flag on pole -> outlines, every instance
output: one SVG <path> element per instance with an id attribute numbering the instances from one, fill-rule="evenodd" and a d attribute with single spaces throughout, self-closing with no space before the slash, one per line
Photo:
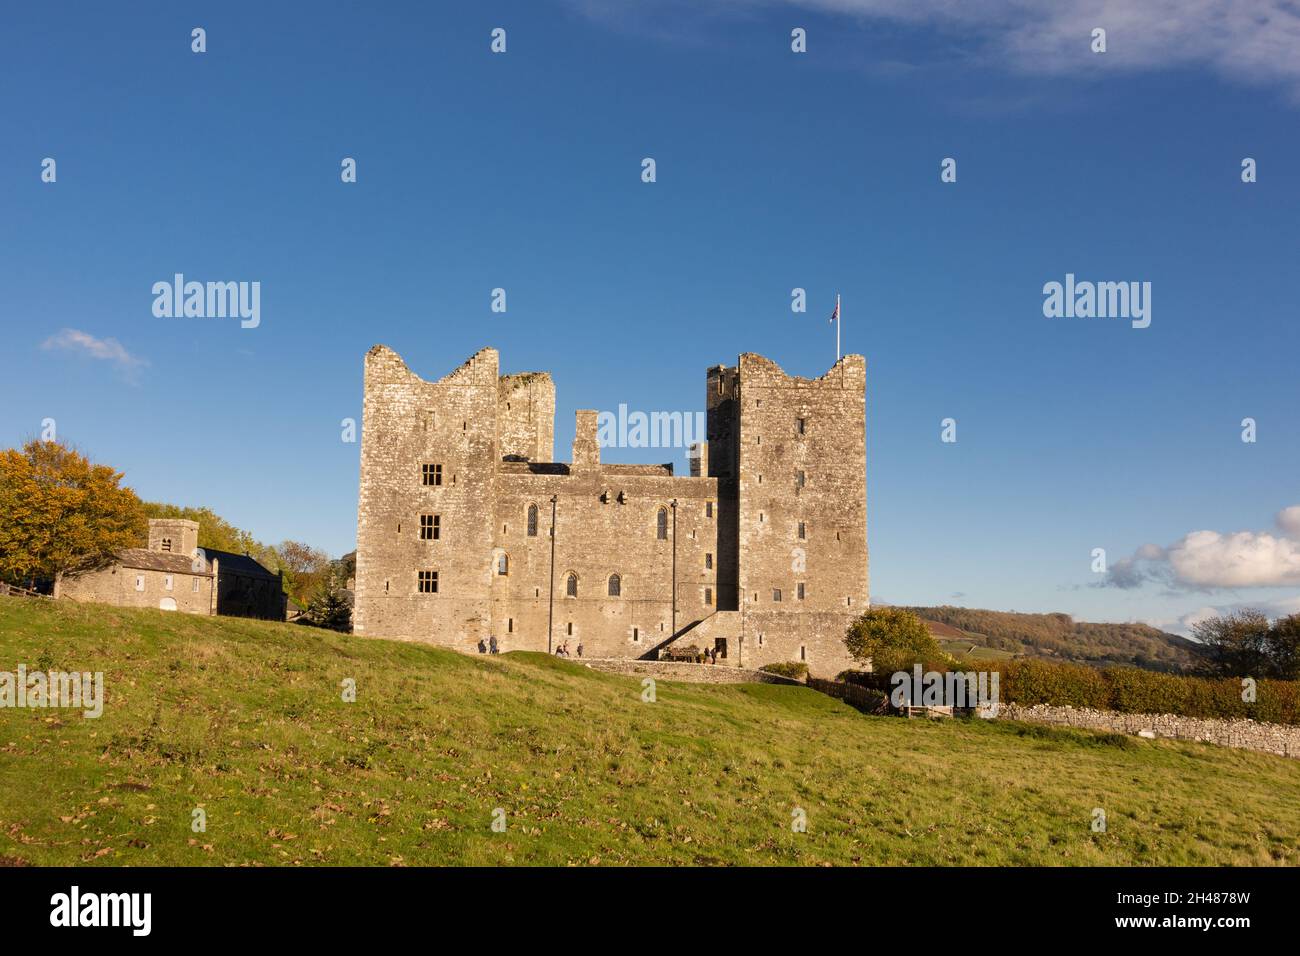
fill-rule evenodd
<path id="1" fill-rule="evenodd" d="M 832 314 L 829 320 L 833 324 L 839 317 L 840 306 L 839 302 L 839 298 L 837 295 L 837 301 Z"/>

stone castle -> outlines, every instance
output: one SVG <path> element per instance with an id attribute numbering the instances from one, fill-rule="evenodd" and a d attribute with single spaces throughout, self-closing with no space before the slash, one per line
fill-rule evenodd
<path id="1" fill-rule="evenodd" d="M 548 372 L 500 375 L 498 352 L 486 347 L 444 378 L 425 382 L 389 348 L 377 344 L 366 356 L 358 518 L 354 630 L 357 635 L 410 639 L 476 653 L 494 637 L 502 650 L 549 651 L 567 642 L 571 652 L 581 643 L 586 657 L 654 659 L 683 645 L 717 650 L 719 663 L 754 668 L 773 662 L 804 661 L 815 676 L 832 676 L 853 664 L 842 644 L 846 626 L 869 606 L 865 486 L 865 358 L 845 355 L 820 379 L 794 378 L 763 356 L 742 353 L 736 365 L 708 369 L 706 388 L 707 441 L 691 446 L 690 476 L 674 475 L 672 466 L 602 463 L 596 411 L 577 410 L 571 463 L 553 462 L 555 386 Z"/>

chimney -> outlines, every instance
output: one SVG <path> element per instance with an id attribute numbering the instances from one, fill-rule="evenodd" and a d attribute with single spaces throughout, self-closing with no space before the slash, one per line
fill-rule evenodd
<path id="1" fill-rule="evenodd" d="M 600 453 L 598 439 L 598 412 L 594 410 L 577 410 L 575 434 L 572 452 L 572 470 L 600 470 Z"/>
<path id="2" fill-rule="evenodd" d="M 705 440 L 691 444 L 689 452 L 690 476 L 695 477 L 704 477 L 709 475 L 708 454 L 708 444 Z"/>

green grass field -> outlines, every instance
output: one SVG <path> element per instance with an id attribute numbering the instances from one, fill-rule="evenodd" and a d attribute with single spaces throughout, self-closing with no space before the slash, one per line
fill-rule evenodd
<path id="1" fill-rule="evenodd" d="M 640 683 L 529 653 L 482 659 L 410 644 L 354 638 L 296 626 L 0 597 L 0 671 L 30 668 L 105 672 L 106 706 L 97 721 L 68 710 L 0 709 L 0 863 L 141 865 L 480 864 L 1295 864 L 1300 862 L 1300 761 L 1197 745 L 980 721 L 927 721 L 865 716 L 807 688 L 768 685 L 712 686 L 659 682 L 656 703 L 644 703 Z M 1090 829 L 1097 806 L 1108 814 L 1105 833 Z M 196 807 L 207 813 L 206 833 L 190 829 Z M 343 702 L 340 683 L 356 681 L 357 701 Z M 796 807 L 806 812 L 807 832 L 790 827 Z M 491 830 L 494 809 L 505 810 L 505 832 Z"/>

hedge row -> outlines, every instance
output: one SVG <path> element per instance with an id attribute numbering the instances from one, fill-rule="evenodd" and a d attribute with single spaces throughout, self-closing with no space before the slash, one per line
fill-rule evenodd
<path id="1" fill-rule="evenodd" d="M 803 680 L 808 675 L 808 668 L 806 662 L 785 661 L 766 664 L 760 667 L 760 671 L 776 674 L 776 675 L 799 680 Z"/>
<path id="2" fill-rule="evenodd" d="M 1241 678 L 1202 678 L 1120 667 L 1104 669 L 1033 659 L 1018 659 L 999 662 L 963 662 L 954 666 L 931 663 L 924 665 L 926 670 L 986 671 L 999 673 L 999 700 L 1004 703 L 1082 707 L 1128 713 L 1167 714 L 1208 719 L 1243 719 L 1284 724 L 1300 724 L 1300 681 L 1259 680 L 1255 687 L 1255 702 L 1243 701 L 1243 684 Z M 888 693 L 893 686 L 890 673 L 855 673 L 840 676 Z"/>

